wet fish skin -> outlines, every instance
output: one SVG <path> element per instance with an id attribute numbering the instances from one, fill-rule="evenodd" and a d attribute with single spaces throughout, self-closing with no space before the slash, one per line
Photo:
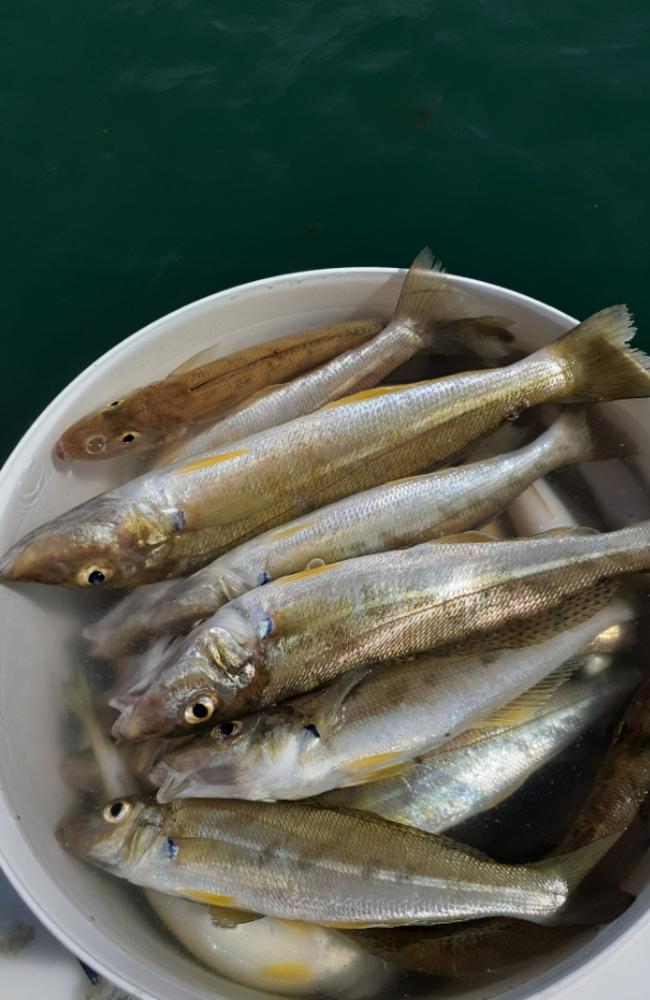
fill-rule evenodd
<path id="1" fill-rule="evenodd" d="M 391 386 L 363 392 L 328 405 L 322 410 L 238 442 L 236 448 L 155 471 L 96 498 L 28 534 L 0 560 L 0 577 L 77 586 L 133 586 L 190 572 L 242 541 L 315 508 L 385 481 L 388 472 L 395 479 L 431 468 L 524 409 L 542 402 L 572 400 L 585 401 L 650 394 L 649 360 L 625 346 L 634 331 L 625 308 L 615 308 L 601 312 L 526 359 L 500 369 L 445 378 L 405 388 Z"/>
<path id="2" fill-rule="evenodd" d="M 186 730 L 196 724 L 191 712 L 196 698 L 209 699 L 210 719 L 236 718 L 301 692 L 315 688 L 354 667 L 416 654 L 531 619 L 560 605 L 570 596 L 590 589 L 601 580 L 644 569 L 650 564 L 650 522 L 632 527 L 604 534 L 582 532 L 493 542 L 443 540 L 395 552 L 365 556 L 286 577 L 256 589 L 231 602 L 197 628 L 162 664 L 154 681 L 117 720 L 113 733 L 121 738 L 142 739 Z"/>
<path id="3" fill-rule="evenodd" d="M 412 762 L 400 775 L 357 788 L 342 789 L 327 798 L 328 805 L 368 810 L 393 821 L 407 824 L 432 833 L 440 833 L 498 804 L 519 788 L 529 776 L 568 746 L 599 717 L 621 703 L 630 692 L 638 675 L 613 668 L 604 675 L 588 680 L 567 682 L 547 700 L 538 713 L 520 723 L 467 732 Z"/>
<path id="4" fill-rule="evenodd" d="M 541 923 L 554 923 L 573 916 L 567 906 L 571 892 L 592 867 L 593 847 L 564 858 L 529 866 L 502 866 L 451 841 L 366 815 L 337 811 L 299 803 L 259 803 L 231 800 L 181 800 L 161 807 L 140 799 L 126 799 L 81 817 L 59 831 L 60 841 L 72 853 L 135 884 L 237 910 L 337 927 L 388 926 L 452 921 L 494 915 L 516 916 Z M 617 900 L 615 913 L 629 902 Z"/>
<path id="5" fill-rule="evenodd" d="M 167 581 L 134 591 L 103 619 L 87 628 L 84 634 L 92 643 L 93 654 L 110 658 L 124 644 L 150 642 L 156 635 L 186 633 L 198 622 L 212 615 L 223 604 L 263 583 L 306 569 L 316 561 L 330 562 L 402 547 L 471 528 L 493 516 L 526 486 L 561 465 L 597 457 L 599 451 L 586 413 L 567 412 L 533 442 L 506 454 L 385 485 L 346 498 L 240 545 L 186 579 L 172 585 Z M 143 589 L 153 596 L 147 607 L 140 597 Z"/>
<path id="6" fill-rule="evenodd" d="M 239 407 L 193 437 L 173 443 L 156 457 L 158 466 L 210 452 L 225 445 L 308 414 L 337 399 L 375 386 L 418 352 L 445 354 L 461 351 L 478 356 L 479 364 L 501 362 L 507 357 L 513 337 L 507 329 L 509 321 L 492 318 L 470 318 L 472 308 L 471 297 L 443 274 L 429 251 L 425 249 L 415 260 L 407 273 L 392 320 L 371 339 L 333 358 L 324 364 L 284 385 L 275 386 Z"/>
<path id="7" fill-rule="evenodd" d="M 189 428 L 235 406 L 255 392 L 272 383 L 304 372 L 354 345 L 360 345 L 377 334 L 383 324 L 375 320 L 355 320 L 301 332 L 256 345 L 187 370 L 172 372 L 167 378 L 136 389 L 78 420 L 61 435 L 54 448 L 55 455 L 63 461 L 108 459 L 125 451 L 146 451 L 160 446 L 183 435 Z"/>
<path id="8" fill-rule="evenodd" d="M 487 971 L 500 972 L 534 956 L 544 954 L 560 946 L 574 942 L 581 932 L 579 928 L 563 927 L 534 927 L 523 921 L 497 919 L 441 928 L 421 928 L 354 932 L 351 937 L 375 954 L 388 958 L 404 968 L 436 975 L 465 976 L 482 975 Z M 650 791 L 650 681 L 645 681 L 639 688 L 626 712 L 590 794 L 556 852 L 561 855 L 577 846 L 600 842 L 612 848 L 634 822 Z"/>
<path id="9" fill-rule="evenodd" d="M 308 798 L 331 789 L 345 789 L 328 802 L 363 809 L 366 799 L 381 807 L 371 810 L 384 816 L 396 799 L 394 810 L 386 818 L 440 832 L 413 820 L 407 806 L 397 813 L 401 792 L 418 820 L 424 815 L 432 790 L 419 776 L 422 769 L 435 768 L 434 746 L 443 757 L 449 741 L 479 720 L 520 695 L 579 652 L 603 628 L 628 620 L 635 613 L 624 599 L 611 600 L 611 586 L 601 592 L 582 595 L 556 612 L 529 624 L 526 640 L 506 630 L 481 647 L 445 656 L 425 654 L 414 660 L 349 671 L 329 687 L 224 726 L 219 724 L 181 749 L 167 754 L 151 773 L 151 782 L 160 784 L 157 800 L 165 803 L 177 798 L 217 796 L 267 800 Z M 583 696 L 582 714 L 572 698 L 575 719 L 561 719 L 546 739 L 558 743 L 567 729 L 574 732 L 597 714 L 596 698 Z M 623 685 L 619 683 L 591 684 L 602 693 L 619 691 Z M 439 810 L 449 805 L 443 793 Z M 491 759 L 478 758 L 482 769 Z M 388 772 L 393 778 L 376 781 Z M 540 737 L 539 726 L 531 738 Z M 523 750 L 530 750 L 530 736 Z M 409 763 L 416 755 L 420 764 Z M 438 769 L 445 776 L 444 763 Z"/>

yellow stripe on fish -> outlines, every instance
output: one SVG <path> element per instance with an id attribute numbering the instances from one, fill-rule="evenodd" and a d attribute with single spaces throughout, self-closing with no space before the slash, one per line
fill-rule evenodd
<path id="1" fill-rule="evenodd" d="M 317 574 L 337 568 L 341 564 L 337 562 L 312 567 L 287 576 L 283 577 L 276 581 L 278 585 L 282 585 L 295 582 L 312 576 Z"/>
<path id="2" fill-rule="evenodd" d="M 313 980 L 313 968 L 308 962 L 292 961 L 274 963 L 262 966 L 260 970 L 261 974 L 273 979 L 282 980 L 286 982 L 308 984 Z"/>
<path id="3" fill-rule="evenodd" d="M 392 751 L 388 752 L 375 754 L 359 758 L 348 762 L 344 765 L 346 770 L 353 772 L 364 771 L 370 768 L 378 767 L 385 763 L 387 764 L 403 756 L 402 751 Z"/>
<path id="4" fill-rule="evenodd" d="M 237 903 L 236 898 L 232 896 L 219 894 L 188 888 L 180 888 L 179 894 L 191 899 L 217 907 L 226 907 L 231 908 L 236 907 Z"/>
<path id="5" fill-rule="evenodd" d="M 247 455 L 250 451 L 246 450 L 236 450 L 218 455 L 213 455 L 195 460 L 186 464 L 175 470 L 179 474 L 184 474 L 199 470 L 203 468 L 208 468 L 214 465 Z"/>
<path id="6" fill-rule="evenodd" d="M 396 385 L 382 386 L 358 392 L 338 399 L 326 404 L 321 408 L 324 410 L 335 408 L 364 401 L 396 392 L 428 384 L 434 380 L 424 380 L 419 382 Z"/>
<path id="7" fill-rule="evenodd" d="M 281 530 L 268 537 L 268 543 L 273 543 L 284 539 L 290 537 L 295 534 L 316 524 L 316 520 L 310 520 Z"/>

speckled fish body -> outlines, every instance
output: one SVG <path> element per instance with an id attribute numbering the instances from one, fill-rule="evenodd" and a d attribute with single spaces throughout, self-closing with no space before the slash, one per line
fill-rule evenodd
<path id="1" fill-rule="evenodd" d="M 406 546 L 470 528 L 492 517 L 532 482 L 561 465 L 594 457 L 595 447 L 585 414 L 566 413 L 533 443 L 506 454 L 385 485 L 346 498 L 242 544 L 171 588 L 168 581 L 135 590 L 101 620 L 84 630 L 95 654 L 110 658 L 121 648 L 137 642 L 147 642 L 160 634 L 188 632 L 194 624 L 214 613 L 223 604 L 263 583 L 306 569 L 315 563 L 335 561 Z M 151 594 L 145 603 L 141 593 Z"/>
<path id="2" fill-rule="evenodd" d="M 562 604 L 569 596 L 588 590 L 601 580 L 650 566 L 650 522 L 613 532 L 557 535 L 494 542 L 446 541 L 427 543 L 407 550 L 360 557 L 286 577 L 242 595 L 197 627 L 160 667 L 156 678 L 116 723 L 115 734 L 127 738 L 144 738 L 185 729 L 194 724 L 191 706 L 202 697 L 201 719 L 234 718 L 327 682 L 353 667 L 419 653 L 531 619 Z"/>
<path id="3" fill-rule="evenodd" d="M 388 926 L 453 921 L 491 915 L 519 916 L 542 924 L 564 920 L 571 890 L 592 867 L 592 848 L 547 863 L 513 866 L 496 863 L 456 843 L 367 815 L 343 812 L 297 803 L 259 803 L 231 800 L 182 800 L 163 806 L 131 798 L 79 818 L 61 831 L 60 839 L 71 852 L 135 884 L 229 909 L 338 927 Z"/>
<path id="4" fill-rule="evenodd" d="M 454 351 L 479 356 L 480 361 L 497 362 L 505 359 L 512 336 L 505 329 L 502 320 L 468 318 L 471 307 L 468 294 L 437 269 L 431 270 L 433 259 L 428 251 L 422 251 L 406 276 L 393 318 L 386 327 L 361 346 L 356 346 L 287 384 L 274 387 L 245 403 L 216 423 L 189 439 L 184 439 L 163 450 L 155 463 L 160 465 L 209 452 L 224 445 L 313 412 L 332 401 L 349 394 L 373 387 L 421 350 L 442 355 Z"/>
<path id="5" fill-rule="evenodd" d="M 133 586 L 189 572 L 250 537 L 308 511 L 386 481 L 424 471 L 499 426 L 504 419 L 538 403 L 571 399 L 589 400 L 650 394 L 650 380 L 644 356 L 624 346 L 633 333 L 626 310 L 617 307 L 601 312 L 530 357 L 498 370 L 460 375 L 404 387 L 382 387 L 339 400 L 317 412 L 240 441 L 232 448 L 154 471 L 90 501 L 27 535 L 0 562 L 0 573 L 4 578 L 79 585 Z"/>
<path id="6" fill-rule="evenodd" d="M 188 429 L 232 408 L 263 387 L 306 371 L 336 355 L 375 336 L 383 324 L 375 319 L 340 323 L 301 332 L 245 348 L 238 352 L 185 369 L 185 364 L 162 380 L 134 390 L 82 418 L 65 431 L 55 445 L 55 454 L 63 461 L 108 459 L 126 450 L 144 452 L 182 436 Z"/>
<path id="7" fill-rule="evenodd" d="M 434 755 L 425 756 L 419 766 L 405 763 L 437 746 L 445 760 L 446 743 L 478 720 L 529 689 L 579 651 L 606 627 L 629 619 L 633 611 L 622 598 L 605 603 L 612 588 L 605 587 L 542 619 L 531 622 L 523 645 L 519 633 L 505 631 L 480 648 L 445 656 L 425 654 L 415 660 L 350 671 L 327 688 L 225 726 L 219 725 L 163 760 L 153 773 L 160 786 L 157 799 L 164 803 L 180 797 L 233 797 L 265 800 L 306 798 L 334 788 L 371 783 L 351 790 L 354 807 L 387 783 L 373 779 L 397 772 L 391 783 L 407 795 L 413 787 L 414 809 L 426 810 L 417 793 L 421 770 Z M 562 718 L 521 737 L 519 746 L 514 737 L 490 754 L 482 740 L 488 767 L 504 753 L 504 770 L 515 768 L 514 756 L 524 754 L 543 740 L 561 749 L 579 727 L 595 716 L 597 696 L 623 687 L 620 681 L 604 686 L 592 683 L 591 698 L 575 693 L 569 705 L 554 705 Z M 496 779 L 485 775 L 485 784 L 494 784 Z M 388 816 L 409 823 L 408 816 Z M 446 789 L 454 788 L 451 775 Z M 473 803 L 480 798 L 475 789 Z"/>
<path id="8" fill-rule="evenodd" d="M 613 668 L 603 676 L 564 684 L 543 703 L 540 712 L 520 724 L 500 725 L 468 731 L 438 749 L 414 761 L 398 776 L 362 787 L 347 789 L 337 794 L 328 804 L 368 810 L 389 819 L 435 833 L 440 833 L 498 804 L 519 788 L 528 777 L 577 739 L 596 719 L 620 705 L 633 687 L 639 675 Z"/>
<path id="9" fill-rule="evenodd" d="M 354 934 L 354 940 L 374 953 L 395 962 L 404 968 L 435 975 L 465 976 L 482 975 L 487 971 L 498 972 L 572 942 L 580 931 L 567 927 L 534 927 L 522 921 L 497 919 L 452 927 L 390 931 L 371 931 Z M 595 780 L 593 789 L 557 850 L 558 855 L 591 843 L 603 845 L 602 854 L 620 838 L 635 820 L 650 791 L 650 682 L 646 681 L 641 686 L 627 709 L 607 756 Z"/>

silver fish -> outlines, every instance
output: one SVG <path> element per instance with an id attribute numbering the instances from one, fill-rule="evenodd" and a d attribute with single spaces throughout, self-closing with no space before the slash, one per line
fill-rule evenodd
<path id="1" fill-rule="evenodd" d="M 193 631 L 173 655 L 165 659 L 147 691 L 134 697 L 115 724 L 114 734 L 122 738 L 139 739 L 185 731 L 212 718 L 234 718 L 319 686 L 353 667 L 412 655 L 533 618 L 562 604 L 569 596 L 588 590 L 600 580 L 650 567 L 650 521 L 636 526 L 605 534 L 579 532 L 497 542 L 443 541 L 423 544 L 407 550 L 360 557 L 286 577 L 238 597 Z"/>
<path id="2" fill-rule="evenodd" d="M 441 265 L 434 262 L 430 251 L 425 250 L 417 257 L 406 276 L 392 320 L 372 339 L 345 352 L 286 384 L 265 389 L 214 424 L 191 438 L 174 442 L 162 451 L 156 462 L 158 466 L 210 452 L 222 446 L 304 415 L 310 414 L 333 400 L 375 386 L 416 353 L 425 351 L 441 354 L 457 351 L 476 355 L 481 361 L 500 362 L 507 358 L 512 336 L 507 330 L 508 320 L 485 318 L 470 319 L 472 297 L 452 283 L 441 271 Z"/>
<path id="3" fill-rule="evenodd" d="M 13 547 L 0 562 L 0 575 L 7 579 L 82 586 L 132 586 L 184 574 L 205 564 L 221 553 L 267 529 L 355 492 L 431 468 L 497 428 L 504 420 L 542 402 L 587 401 L 650 395 L 650 361 L 625 345 L 634 333 L 627 310 L 616 307 L 599 313 L 531 356 L 501 369 L 458 375 L 406 387 L 386 386 L 357 393 L 309 415 L 238 441 L 235 447 L 150 472 L 128 484 L 93 499 L 30 533 Z"/>
<path id="4" fill-rule="evenodd" d="M 372 780 L 392 774 L 388 787 L 413 796 L 413 812 L 423 816 L 427 803 L 421 803 L 420 786 L 435 797 L 436 784 L 419 775 L 428 768 L 435 769 L 437 756 L 428 754 L 418 766 L 406 763 L 454 738 L 478 720 L 517 697 L 573 656 L 604 629 L 632 618 L 631 604 L 619 598 L 572 625 L 566 610 L 531 624 L 525 642 L 505 632 L 480 649 L 448 656 L 424 655 L 416 660 L 347 672 L 327 688 L 235 722 L 225 721 L 186 746 L 165 756 L 151 775 L 152 781 L 160 783 L 157 800 L 164 803 L 180 797 L 233 797 L 265 800 L 306 798 L 334 788 L 369 782 L 367 797 L 381 803 L 386 780 Z M 577 724 L 575 720 L 562 718 L 547 736 L 537 727 L 538 740 L 559 743 L 559 734 Z M 588 706 L 570 706 L 581 721 L 594 711 L 594 696 L 589 702 Z M 366 785 L 351 790 L 353 806 L 365 801 Z M 522 748 L 511 748 L 511 757 L 529 750 L 530 737 L 521 735 Z M 514 769 L 514 761 L 506 757 L 500 776 L 505 780 L 507 768 Z M 486 771 L 493 758 L 499 768 L 498 752 L 486 754 Z M 440 751 L 440 772 L 447 766 L 444 745 Z M 406 805 L 395 819 L 409 823 Z M 443 793 L 440 811 L 452 806 Z M 481 781 L 477 777 L 473 804 L 479 796 Z M 490 770 L 489 786 L 496 781 Z M 453 774 L 446 787 L 453 788 Z M 398 796 L 387 794 L 390 803 Z"/>
<path id="5" fill-rule="evenodd" d="M 328 805 L 358 809 L 365 809 L 396 822 L 405 823 L 432 833 L 440 833 L 498 804 L 519 788 L 528 777 L 568 746 L 600 716 L 620 705 L 638 680 L 636 673 L 612 669 L 590 680 L 569 681 L 552 694 L 532 716 L 526 704 L 514 714 L 524 715 L 523 721 L 511 722 L 507 706 L 489 725 L 465 732 L 457 739 L 414 761 L 397 776 L 361 787 L 339 790 L 327 799 Z"/>
<path id="6" fill-rule="evenodd" d="M 92 653 L 109 659 L 136 643 L 146 644 L 158 635 L 186 633 L 197 623 L 213 614 L 220 606 L 263 583 L 321 564 L 406 546 L 472 528 L 494 516 L 527 486 L 559 466 L 602 456 L 602 451 L 586 413 L 568 411 L 532 443 L 506 454 L 381 486 L 342 500 L 236 547 L 186 580 L 156 584 L 135 590 L 98 622 L 88 627 L 83 634 L 91 643 Z M 616 454 L 621 457 L 623 450 L 617 445 Z"/>
<path id="7" fill-rule="evenodd" d="M 436 923 L 499 915 L 515 916 L 540 923 L 588 920 L 583 902 L 571 907 L 571 894 L 607 848 L 607 839 L 569 855 L 531 865 L 501 865 L 454 842 L 365 814 L 339 811 L 300 803 L 260 803 L 237 800 L 181 800 L 162 806 L 139 798 L 112 801 L 65 826 L 58 834 L 64 846 L 79 857 L 137 885 L 204 902 L 245 915 L 261 914 L 340 928 Z M 629 898 L 614 897 L 610 915 L 617 915 L 629 904 Z"/>

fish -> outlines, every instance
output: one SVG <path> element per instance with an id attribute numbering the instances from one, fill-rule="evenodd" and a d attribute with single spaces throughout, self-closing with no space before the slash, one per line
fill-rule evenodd
<path id="1" fill-rule="evenodd" d="M 562 465 L 606 457 L 587 413 L 567 411 L 533 442 L 502 455 L 387 484 L 344 499 L 267 532 L 235 548 L 190 576 L 174 583 L 166 581 L 134 590 L 97 622 L 83 631 L 94 655 L 108 659 L 167 634 L 183 634 L 232 599 L 260 585 L 316 565 L 406 546 L 472 528 L 492 518 L 529 484 Z M 617 441 L 616 456 L 626 453 Z"/>
<path id="2" fill-rule="evenodd" d="M 461 736 L 414 760 L 398 775 L 363 786 L 341 789 L 326 800 L 330 806 L 367 810 L 388 819 L 434 833 L 440 833 L 500 803 L 524 784 L 527 778 L 576 740 L 599 716 L 617 709 L 630 693 L 638 676 L 635 672 L 612 668 L 603 675 L 565 683 L 547 698 L 536 711 L 530 712 L 524 699 L 524 711 L 515 703 L 510 710 L 516 719 L 523 714 L 523 719 L 508 725 L 509 706 L 478 728 L 466 730 Z"/>
<path id="3" fill-rule="evenodd" d="M 130 706 L 123 703 L 112 732 L 119 738 L 140 739 L 179 733 L 205 723 L 238 718 L 296 694 L 314 689 L 355 667 L 397 659 L 456 643 L 519 622 L 523 629 L 531 619 L 561 605 L 569 597 L 591 589 L 600 581 L 650 567 L 650 521 L 604 534 L 576 529 L 531 538 L 496 541 L 469 533 L 392 552 L 358 557 L 295 574 L 257 588 L 230 602 L 194 630 L 161 663 L 146 691 L 135 692 Z"/>
<path id="4" fill-rule="evenodd" d="M 207 349 L 189 359 L 163 379 L 131 391 L 81 418 L 65 430 L 55 443 L 53 454 L 61 461 L 110 459 L 126 451 L 143 452 L 159 447 L 185 434 L 192 428 L 236 406 L 248 397 L 272 383 L 302 373 L 348 349 L 372 339 L 384 325 L 381 321 L 369 319 L 348 321 L 303 331 L 249 347 L 224 357 L 210 358 L 219 347 Z"/>
<path id="5" fill-rule="evenodd" d="M 177 940 L 195 957 L 213 971 L 252 988 L 286 996 L 324 995 L 345 1000 L 368 1000 L 385 994 L 395 978 L 395 969 L 340 932 L 311 924 L 264 918 L 230 927 L 220 927 L 214 920 L 214 908 L 149 888 L 145 894 L 161 920 Z"/>
<path id="6" fill-rule="evenodd" d="M 240 720 L 222 722 L 175 752 L 165 755 L 150 774 L 151 783 L 159 783 L 158 801 L 164 803 L 180 797 L 231 797 L 264 800 L 308 798 L 335 788 L 353 793 L 341 804 L 364 809 L 365 793 L 372 804 L 388 802 L 389 819 L 422 827 L 422 822 L 412 823 L 409 807 L 419 820 L 437 790 L 436 777 L 429 782 L 419 774 L 428 766 L 435 771 L 434 747 L 440 748 L 441 762 L 454 738 L 497 709 L 508 714 L 506 703 L 525 694 L 527 707 L 549 698 L 545 686 L 528 690 L 571 658 L 604 629 L 634 616 L 632 605 L 620 597 L 612 601 L 610 585 L 600 591 L 529 624 L 524 642 L 518 630 L 504 632 L 469 650 L 440 657 L 431 652 L 413 660 L 348 671 L 326 688 Z M 597 713 L 594 696 L 589 701 L 578 722 Z M 557 729 L 578 726 L 562 719 L 546 739 L 558 741 Z M 595 685 L 601 695 L 623 685 Z M 452 808 L 445 793 L 438 809 Z M 495 751 L 495 771 L 499 771 L 499 754 Z M 486 785 L 496 781 L 491 770 Z M 453 791 L 453 773 L 446 787 Z M 493 759 L 486 754 L 486 770 Z M 493 724 L 499 733 L 504 725 Z"/>
<path id="7" fill-rule="evenodd" d="M 188 799 L 161 805 L 139 796 L 113 800 L 65 824 L 57 833 L 62 844 L 72 854 L 132 884 L 207 903 L 216 909 L 235 910 L 234 919 L 252 919 L 255 914 L 315 923 L 336 929 L 427 924 L 491 916 L 516 916 L 542 925 L 589 919 L 579 892 L 572 908 L 572 895 L 603 851 L 601 841 L 561 858 L 528 865 L 502 865 L 456 842 L 371 816 L 296 802 L 265 803 L 228 799 Z M 600 905 L 608 917 L 621 913 L 631 898 L 613 889 L 591 901 L 588 910 Z"/>
<path id="8" fill-rule="evenodd" d="M 437 928 L 411 928 L 354 932 L 350 937 L 373 954 L 387 958 L 406 969 L 432 975 L 462 977 L 501 972 L 529 959 L 566 945 L 576 945 L 582 932 L 579 928 L 563 926 L 535 926 L 519 920 L 497 919 Z M 562 857 L 567 851 L 590 844 L 606 845 L 611 852 L 635 822 L 650 793 L 650 681 L 644 681 L 639 687 L 623 717 L 588 797 L 556 851 Z M 600 922 L 600 914 L 595 914 L 594 924 Z M 629 857 L 628 865 L 636 860 Z"/>
<path id="9" fill-rule="evenodd" d="M 459 351 L 478 365 L 503 363 L 509 356 L 513 335 L 509 330 L 512 321 L 494 317 L 471 317 L 471 297 L 445 276 L 429 250 L 425 249 L 416 258 L 407 273 L 392 320 L 373 337 L 287 383 L 264 390 L 194 436 L 173 442 L 156 457 L 157 467 L 207 453 L 224 445 L 313 412 L 325 405 L 351 393 L 372 388 L 417 353 L 447 354 Z"/>
<path id="10" fill-rule="evenodd" d="M 0 578 L 79 586 L 127 587 L 190 573 L 246 539 L 331 502 L 383 483 L 431 469 L 531 406 L 550 401 L 592 401 L 650 395 L 650 359 L 625 345 L 635 331 L 625 307 L 614 307 L 602 311 L 528 357 L 502 368 L 453 376 L 406 386 L 380 386 L 336 401 L 314 413 L 236 442 L 234 447 L 155 470 L 87 502 L 32 531 L 0 559 Z"/>
<path id="11" fill-rule="evenodd" d="M 254 988 L 275 992 L 281 989 L 285 995 L 304 995 L 306 990 L 352 1000 L 369 1000 L 394 979 L 394 970 L 384 961 L 369 954 L 364 948 L 334 930 L 268 918 L 232 927 L 222 927 L 210 906 L 148 889 L 144 893 L 152 908 L 170 932 L 191 954 L 213 970 Z M 141 790 L 142 766 L 136 758 L 153 749 L 153 743 L 116 746 L 103 731 L 94 707 L 87 679 L 81 670 L 75 670 L 66 688 L 66 703 L 79 719 L 91 751 L 85 759 L 94 779 L 79 786 L 82 791 L 112 798 Z M 97 996 L 104 995 L 104 989 L 99 986 Z"/>

